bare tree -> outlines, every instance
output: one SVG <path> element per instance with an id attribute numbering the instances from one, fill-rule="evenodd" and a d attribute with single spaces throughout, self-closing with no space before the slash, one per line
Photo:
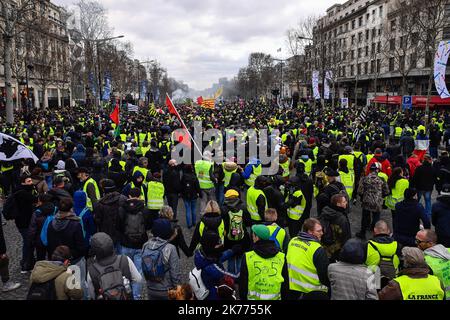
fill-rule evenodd
<path id="1" fill-rule="evenodd" d="M 11 0 L 2 0 L 0 3 L 1 17 L 4 23 L 0 23 L 0 30 L 3 40 L 3 61 L 5 73 L 6 99 L 6 122 L 12 124 L 14 120 L 12 82 L 12 72 L 11 68 L 14 39 L 26 29 L 26 27 L 33 23 L 33 17 L 31 13 L 35 8 L 35 1 L 31 0 L 25 0 L 18 3 Z"/>

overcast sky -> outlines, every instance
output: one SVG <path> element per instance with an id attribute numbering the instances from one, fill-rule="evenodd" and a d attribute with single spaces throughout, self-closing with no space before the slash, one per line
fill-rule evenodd
<path id="1" fill-rule="evenodd" d="M 310 15 L 323 15 L 326 9 L 335 3 L 343 3 L 343 0 L 99 0 L 108 11 L 109 24 L 114 30 L 114 35 L 123 34 L 134 46 L 135 58 L 142 60 L 157 59 L 168 70 L 169 76 L 185 82 L 192 88 L 199 90 L 211 87 L 221 77 L 232 77 L 237 74 L 239 68 L 246 65 L 250 52 L 263 52 L 284 58 L 288 56 L 285 43 L 285 32 L 290 27 L 294 27 L 301 19 Z M 78 0 L 51 0 L 58 5 L 71 5 Z M 281 46 L 283 50 L 281 54 L 276 52 Z"/>

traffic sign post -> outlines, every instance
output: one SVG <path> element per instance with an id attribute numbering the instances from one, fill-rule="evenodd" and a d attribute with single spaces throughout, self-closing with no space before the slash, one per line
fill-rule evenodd
<path id="1" fill-rule="evenodd" d="M 402 102 L 403 110 L 411 110 L 412 108 L 412 96 L 403 96 Z"/>

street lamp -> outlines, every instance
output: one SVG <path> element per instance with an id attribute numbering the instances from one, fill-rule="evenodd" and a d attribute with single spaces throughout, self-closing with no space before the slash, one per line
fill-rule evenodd
<path id="1" fill-rule="evenodd" d="M 101 79 L 101 75 L 99 59 L 98 46 L 98 44 L 102 42 L 106 42 L 112 40 L 122 38 L 125 36 L 123 35 L 118 35 L 120 36 L 106 38 L 100 39 L 86 39 L 86 41 L 90 41 L 95 42 L 96 46 L 96 57 L 97 61 L 96 65 L 98 74 L 99 94 L 99 106 L 101 103 L 102 96 Z"/>

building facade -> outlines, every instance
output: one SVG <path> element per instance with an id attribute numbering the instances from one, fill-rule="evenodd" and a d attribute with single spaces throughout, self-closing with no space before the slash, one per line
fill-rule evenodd
<path id="1" fill-rule="evenodd" d="M 54 107 L 69 105 L 71 92 L 70 87 L 70 81 L 69 40 L 67 35 L 66 22 L 67 14 L 64 9 L 48 1 L 36 1 L 32 2 L 27 11 L 26 24 L 17 26 L 24 30 L 16 35 L 13 40 L 12 56 L 13 96 L 15 108 L 18 109 L 27 107 L 31 108 Z M 4 64 L 0 63 L 0 86 L 2 101 L 6 99 Z M 20 6 L 21 0 L 8 0 Z M 5 23 L 4 17 L 0 15 L 0 23 Z M 3 42 L 0 46 L 4 51 Z"/>
<path id="2" fill-rule="evenodd" d="M 353 102 L 357 100 L 359 104 L 365 104 L 368 98 L 385 95 L 426 95 L 428 90 L 430 72 L 433 72 L 433 62 L 436 46 L 433 51 L 420 43 L 419 27 L 414 22 L 415 17 L 402 8 L 408 0 L 349 0 L 342 4 L 335 4 L 326 11 L 326 15 L 318 19 L 313 29 L 313 36 L 312 43 L 306 47 L 305 51 L 308 80 L 308 95 L 312 96 L 311 77 L 313 70 L 319 71 L 320 76 L 319 83 L 322 91 L 323 77 L 326 71 L 331 71 L 332 75 L 330 83 L 332 95 L 336 98 L 349 97 Z M 446 5 L 441 10 L 446 17 L 450 17 L 450 5 Z M 448 28 L 444 27 L 440 36 L 442 40 L 449 36 Z M 432 91 L 433 95 L 437 94 L 433 82 Z"/>

